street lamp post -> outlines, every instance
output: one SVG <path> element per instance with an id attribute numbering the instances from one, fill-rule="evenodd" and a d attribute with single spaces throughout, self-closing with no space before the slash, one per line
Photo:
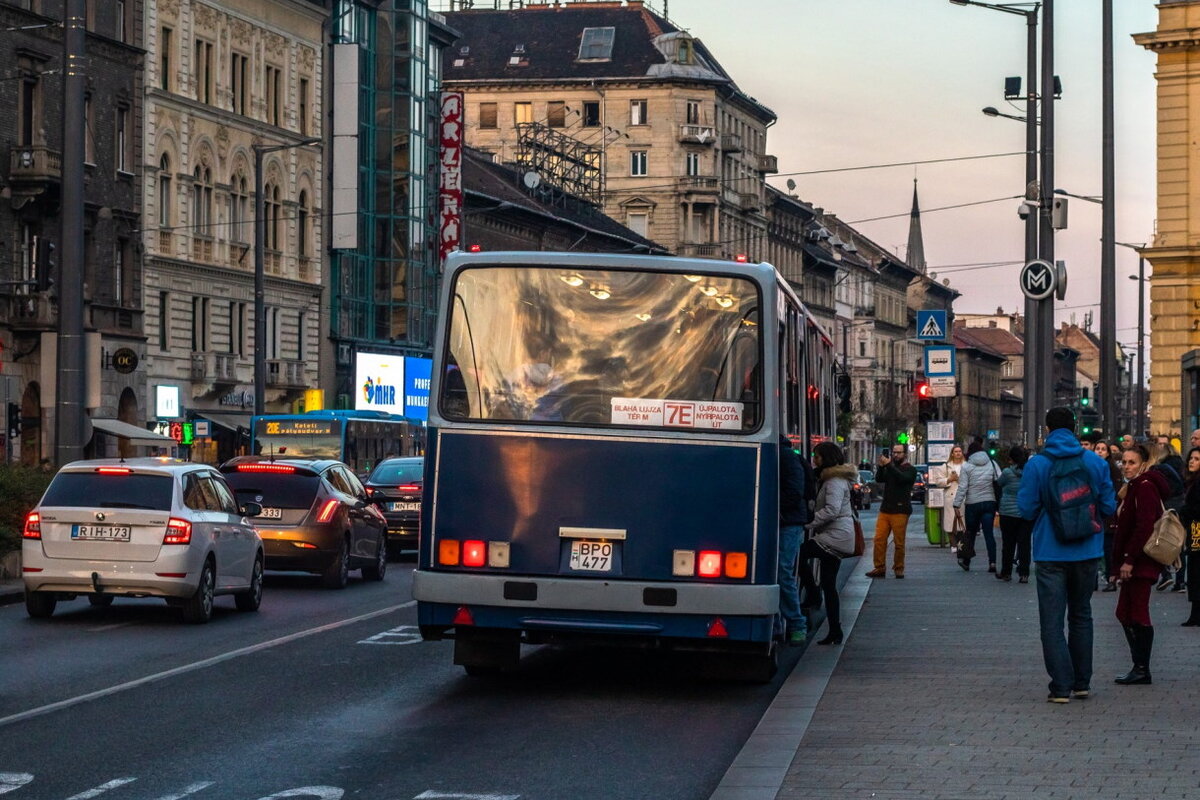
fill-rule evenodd
<path id="1" fill-rule="evenodd" d="M 259 416 L 264 413 L 266 336 L 265 303 L 265 205 L 263 179 L 263 158 L 265 154 L 305 146 L 319 145 L 322 141 L 318 136 L 291 143 L 275 145 L 253 145 L 255 160 L 255 268 L 254 293 L 255 297 L 254 342 L 254 382 L 255 386 L 254 413 Z"/>
<path id="2" fill-rule="evenodd" d="M 955 5 L 976 6 L 1025 17 L 1027 29 L 1026 111 L 1024 119 L 1000 113 L 993 108 L 983 109 L 990 116 L 1003 116 L 1018 119 L 1026 124 L 1026 154 L 1025 195 L 1029 200 L 1038 179 L 1037 147 L 1038 143 L 1038 45 L 1037 28 L 1040 3 L 1032 3 L 1025 7 L 979 2 L 975 0 L 949 0 Z M 1040 302 L 1026 298 L 1024 313 L 1023 427 L 1028 441 L 1036 440 L 1044 415 L 1044 406 L 1039 400 L 1047 394 L 1052 381 L 1044 378 L 1034 366 L 1041 350 L 1040 342 L 1043 337 L 1053 346 L 1053 300 L 1046 301 L 1052 310 L 1049 328 L 1043 330 L 1038 319 Z M 1024 259 L 1026 264 L 1038 257 L 1039 224 L 1037 215 L 1030 214 L 1025 222 Z M 1052 78 L 1050 92 L 1042 92 L 1045 97 L 1053 97 Z M 1039 191 L 1038 200 L 1045 199 Z"/>
<path id="3" fill-rule="evenodd" d="M 1100 410 L 1106 435 L 1111 439 L 1116 419 L 1116 371 L 1114 361 L 1116 356 L 1115 217 L 1113 51 L 1113 0 L 1103 0 L 1102 43 L 1102 249 L 1100 276 L 1100 343 L 1102 354 L 1099 372 L 1101 389 Z"/>
<path id="4" fill-rule="evenodd" d="M 1135 250 L 1139 255 L 1137 276 L 1130 275 L 1128 279 L 1138 281 L 1138 310 L 1137 381 L 1137 410 L 1136 414 L 1137 426 L 1136 436 L 1143 436 L 1146 432 L 1146 425 L 1145 414 L 1146 408 L 1145 385 L 1145 352 L 1144 347 L 1145 329 L 1144 325 L 1145 307 L 1145 287 L 1146 279 L 1144 273 L 1145 258 L 1140 251 L 1147 245 L 1113 242 L 1115 246 L 1120 246 Z"/>

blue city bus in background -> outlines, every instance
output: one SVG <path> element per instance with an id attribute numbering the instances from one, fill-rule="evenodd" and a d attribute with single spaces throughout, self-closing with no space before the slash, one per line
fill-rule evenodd
<path id="1" fill-rule="evenodd" d="M 408 456 L 423 455 L 425 451 L 426 429 L 423 421 L 379 411 L 341 410 L 320 410 L 299 414 L 271 414 L 254 416 L 251 421 L 251 454 L 286 457 L 332 458 L 342 461 L 358 474 L 367 474 L 381 459 L 391 456 Z"/>
<path id="2" fill-rule="evenodd" d="M 642 256 L 516 252 L 454 254 L 446 263 L 435 352 L 419 556 L 412 587 L 425 640 L 454 639 L 454 660 L 473 675 L 515 667 L 523 644 L 599 643 L 721 653 L 747 679 L 768 680 L 777 668 L 778 465 L 781 436 L 814 443 L 834 436 L 834 365 L 831 341 L 772 265 Z"/>

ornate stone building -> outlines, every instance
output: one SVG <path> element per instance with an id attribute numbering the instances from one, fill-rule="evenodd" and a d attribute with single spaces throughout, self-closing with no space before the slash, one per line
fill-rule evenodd
<path id="1" fill-rule="evenodd" d="M 253 407 L 255 224 L 264 226 L 267 377 L 264 405 L 268 412 L 290 411 L 306 387 L 316 387 L 323 273 L 323 150 L 300 143 L 324 135 L 324 58 L 329 10 L 322 0 L 246 0 L 240 3 L 163 0 L 145 5 L 146 80 L 143 179 L 147 364 L 151 408 L 162 392 L 179 394 L 178 416 L 211 420 L 213 436 L 193 447 L 193 458 L 212 461 L 232 455 L 240 444 L 237 428 L 247 426 Z M 280 149 L 263 155 L 264 219 L 255 219 L 255 145 Z"/>

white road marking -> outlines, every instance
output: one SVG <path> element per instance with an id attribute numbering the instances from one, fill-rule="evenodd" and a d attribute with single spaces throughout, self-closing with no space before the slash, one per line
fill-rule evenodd
<path id="1" fill-rule="evenodd" d="M 0 727 L 97 699 L 189 672 L 205 668 L 242 656 L 254 653 L 314 635 L 398 611 L 415 605 L 416 601 L 408 601 L 344 620 L 309 629 L 184 665 L 113 686 L 0 718 Z"/>
<path id="2" fill-rule="evenodd" d="M 428 790 L 414 797 L 414 800 L 519 800 L 520 795 L 495 794 L 440 793 L 432 790 Z"/>
<path id="3" fill-rule="evenodd" d="M 101 632 L 110 630 L 134 625 L 139 623 L 131 621 L 109 624 L 86 629 L 89 632 Z"/>
<path id="4" fill-rule="evenodd" d="M 23 773 L 0 773 L 0 794 L 4 794 L 20 788 L 31 782 L 34 778 L 33 774 Z"/>
<path id="5" fill-rule="evenodd" d="M 358 642 L 358 644 L 379 645 L 409 645 L 418 643 L 423 641 L 417 626 L 407 625 L 402 625 L 374 635 Z"/>
<path id="6" fill-rule="evenodd" d="M 90 800 L 112 789 L 120 787 L 133 782 L 138 779 L 130 777 L 115 779 L 99 786 L 68 798 L 68 800 Z"/>
<path id="7" fill-rule="evenodd" d="M 260 800 L 276 800 L 280 798 L 310 797 L 319 800 L 340 800 L 345 793 L 341 788 L 325 786 L 309 786 L 282 791 L 259 799 Z"/>
<path id="8" fill-rule="evenodd" d="M 189 785 L 179 792 L 158 798 L 158 800 L 181 800 L 183 798 L 196 793 L 210 786 L 214 785 L 214 782 L 209 781 L 205 782 L 200 782 Z"/>

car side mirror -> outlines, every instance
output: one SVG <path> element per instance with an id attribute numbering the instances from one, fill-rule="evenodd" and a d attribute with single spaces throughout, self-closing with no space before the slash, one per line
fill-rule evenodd
<path id="1" fill-rule="evenodd" d="M 246 517 L 255 517 L 261 515 L 263 509 L 260 503 L 250 501 L 243 504 L 239 510 L 242 515 Z"/>
<path id="2" fill-rule="evenodd" d="M 353 507 L 357 510 L 361 510 L 365 508 L 369 505 L 368 501 L 361 499 L 357 499 Z"/>

